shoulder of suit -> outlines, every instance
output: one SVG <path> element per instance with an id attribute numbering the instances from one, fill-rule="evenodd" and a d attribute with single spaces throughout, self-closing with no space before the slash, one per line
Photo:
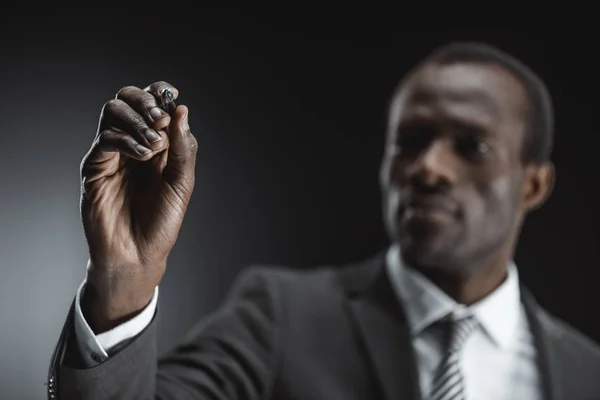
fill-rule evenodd
<path id="1" fill-rule="evenodd" d="M 600 345 L 582 332 L 564 320 L 551 314 L 545 310 L 542 311 L 541 320 L 543 325 L 550 337 L 559 342 L 564 344 L 565 348 L 569 349 L 569 352 L 576 353 L 581 356 L 593 360 L 600 365 Z"/>
<path id="2" fill-rule="evenodd" d="M 293 267 L 282 265 L 250 265 L 241 272 L 237 279 L 232 292 L 245 294 L 247 298 L 258 299 L 269 299 L 268 303 L 274 305 L 279 311 L 286 310 L 286 314 L 291 314 L 300 319 L 313 319 L 322 316 L 340 315 L 340 307 L 344 307 L 345 301 L 351 293 L 362 287 L 367 286 L 381 263 L 381 257 L 377 256 L 366 260 L 361 260 L 353 263 L 327 264 Z"/>
<path id="3" fill-rule="evenodd" d="M 331 265 L 323 265 L 306 268 L 294 268 L 282 265 L 252 265 L 247 267 L 242 271 L 241 276 L 248 277 L 252 277 L 256 279 L 263 279 L 269 282 L 286 287 L 295 287 L 307 289 L 313 287 L 315 288 L 323 286 L 328 286 L 335 283 L 338 267 Z"/>
<path id="4" fill-rule="evenodd" d="M 307 298 L 311 293 L 316 296 L 323 295 L 329 298 L 337 294 L 341 295 L 349 292 L 359 287 L 367 286 L 377 269 L 381 257 L 377 256 L 351 263 L 329 264 L 323 264 L 314 266 L 292 267 L 281 265 L 251 265 L 244 270 L 241 275 L 246 277 L 250 276 L 265 282 L 270 286 L 274 285 L 287 294 L 287 297 L 299 296 Z"/>

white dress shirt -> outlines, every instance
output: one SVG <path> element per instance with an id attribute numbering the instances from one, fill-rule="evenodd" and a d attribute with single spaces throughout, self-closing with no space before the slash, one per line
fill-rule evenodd
<path id="1" fill-rule="evenodd" d="M 411 330 L 419 372 L 421 392 L 426 395 L 430 393 L 435 371 L 442 360 L 443 354 L 441 332 L 431 325 L 453 312 L 474 314 L 479 323 L 478 327 L 469 337 L 462 348 L 461 365 L 464 379 L 466 400 L 538 400 L 542 398 L 541 381 L 536 359 L 536 350 L 534 341 L 520 297 L 519 281 L 517 269 L 513 262 L 509 267 L 507 279 L 493 292 L 482 300 L 468 308 L 457 303 L 416 270 L 403 265 L 398 247 L 391 247 L 387 255 L 387 265 L 392 286 L 396 294 L 402 301 Z"/>
<path id="2" fill-rule="evenodd" d="M 430 391 L 434 373 L 443 356 L 440 332 L 432 329 L 432 325 L 452 312 L 473 312 L 480 325 L 464 344 L 461 360 L 467 400 L 538 400 L 542 398 L 539 372 L 536 362 L 536 352 L 531 332 L 520 298 L 518 274 L 515 264 L 510 265 L 507 279 L 495 291 L 479 302 L 467 308 L 457 303 L 421 274 L 402 265 L 398 247 L 391 247 L 387 254 L 387 266 L 394 290 L 403 303 L 411 330 L 419 372 L 421 392 L 426 396 Z M 84 317 L 80 305 L 80 299 L 85 287 L 85 280 L 77 291 L 75 313 L 75 334 L 87 366 L 92 367 L 109 358 L 107 352 L 121 342 L 137 335 L 151 322 L 157 307 L 158 286 L 149 305 L 137 316 L 107 332 L 95 336 Z"/>

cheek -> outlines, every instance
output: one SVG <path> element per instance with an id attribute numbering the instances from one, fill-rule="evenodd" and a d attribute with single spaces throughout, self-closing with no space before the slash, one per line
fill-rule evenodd
<path id="1" fill-rule="evenodd" d="M 471 216 L 477 219 L 479 223 L 483 225 L 489 230 L 494 230 L 503 228 L 512 224 L 515 208 L 515 196 L 514 189 L 511 184 L 512 178 L 503 175 L 492 180 L 488 180 L 477 187 L 478 205 L 472 209 L 477 213 Z"/>
<path id="2" fill-rule="evenodd" d="M 400 178 L 401 167 L 396 153 L 393 152 L 393 150 L 386 149 L 386 153 L 383 158 L 380 169 L 380 183 L 383 188 L 386 188 L 398 182 Z"/>

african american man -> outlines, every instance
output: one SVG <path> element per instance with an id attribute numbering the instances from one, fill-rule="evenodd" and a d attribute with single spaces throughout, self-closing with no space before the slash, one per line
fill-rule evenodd
<path id="1" fill-rule="evenodd" d="M 365 399 L 496 400 L 579 400 L 600 398 L 600 349 L 594 342 L 543 309 L 523 285 L 512 257 L 527 213 L 544 204 L 554 185 L 554 168 L 550 160 L 553 138 L 553 111 L 550 96 L 543 82 L 524 64 L 502 51 L 482 43 L 456 43 L 437 49 L 409 72 L 394 91 L 379 182 L 384 199 L 383 214 L 391 245 L 371 258 L 351 265 L 325 266 L 301 273 L 285 267 L 251 266 L 238 278 L 224 303 L 169 353 L 159 359 L 156 348 L 158 285 L 166 269 L 167 257 L 176 240 L 193 188 L 197 143 L 187 123 L 187 107 L 179 105 L 172 115 L 161 111 L 159 99 L 165 89 L 178 90 L 161 81 L 144 88 L 126 87 L 104 106 L 96 137 L 82 164 L 81 214 L 90 255 L 86 278 L 78 290 L 53 357 L 49 377 L 49 393 L 59 399 L 199 399 L 360 400 Z"/>

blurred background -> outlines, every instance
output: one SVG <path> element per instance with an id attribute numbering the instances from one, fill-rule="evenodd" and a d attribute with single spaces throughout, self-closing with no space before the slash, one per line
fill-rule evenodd
<path id="1" fill-rule="evenodd" d="M 159 350 L 165 352 L 199 319 L 219 305 L 236 274 L 248 264 L 261 263 L 310 268 L 324 264 L 341 264 L 371 256 L 387 244 L 381 220 L 378 171 L 383 142 L 386 104 L 397 81 L 407 69 L 436 46 L 455 40 L 485 40 L 519 57 L 545 79 L 554 98 L 558 126 L 554 157 L 558 170 L 557 188 L 551 200 L 528 220 L 516 259 L 523 279 L 543 306 L 599 341 L 600 325 L 594 306 L 600 303 L 598 208 L 597 120 L 600 64 L 592 31 L 555 32 L 555 26 L 528 30 L 476 30 L 402 31 L 409 13 L 370 17 L 359 10 L 331 14 L 274 10 L 183 10 L 47 11 L 38 10 L 5 10 L 0 38 L 0 125 L 0 355 L 0 386 L 3 399 L 44 399 L 47 365 L 73 296 L 85 274 L 87 251 L 79 217 L 79 165 L 94 136 L 101 106 L 126 84 L 142 87 L 163 79 L 180 89 L 179 103 L 189 106 L 191 127 L 199 142 L 196 190 L 161 288 L 162 320 L 159 330 Z"/>

